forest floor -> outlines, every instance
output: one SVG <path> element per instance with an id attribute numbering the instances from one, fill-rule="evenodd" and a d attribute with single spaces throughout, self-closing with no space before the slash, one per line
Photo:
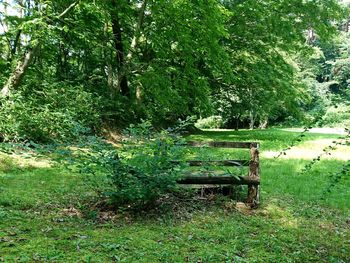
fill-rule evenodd
<path id="1" fill-rule="evenodd" d="M 255 131 L 206 131 L 189 137 L 193 140 L 259 141 L 261 148 L 261 205 L 259 209 L 251 211 L 236 205 L 236 201 L 219 195 L 211 195 L 204 198 L 194 195 L 186 195 L 182 198 L 170 196 L 161 201 L 157 208 L 137 214 L 131 214 L 126 211 L 111 211 L 103 210 L 94 202 L 96 195 L 94 188 L 98 183 L 99 177 L 93 182 L 54 163 L 48 158 L 38 159 L 24 155 L 0 154 L 0 262 L 335 262 L 350 262 L 350 175 L 338 173 L 350 158 L 350 146 L 339 146 L 329 155 L 324 155 L 308 171 L 302 172 L 303 167 L 320 154 L 340 136 L 336 134 L 307 133 L 301 142 L 276 160 L 280 150 L 289 146 L 299 133 L 274 129 Z M 206 154 L 232 158 L 233 155 L 242 155 L 241 151 L 221 149 Z M 337 184 L 330 188 L 337 175 L 342 175 Z"/>

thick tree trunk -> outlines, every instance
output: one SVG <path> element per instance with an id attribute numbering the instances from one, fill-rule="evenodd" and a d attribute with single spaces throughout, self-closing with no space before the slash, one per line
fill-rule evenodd
<path id="1" fill-rule="evenodd" d="M 5 97 L 9 95 L 11 90 L 17 88 L 20 84 L 31 63 L 38 48 L 38 46 L 33 47 L 35 48 L 30 48 L 23 58 L 23 60 L 19 61 L 16 67 L 16 68 L 9 78 L 7 82 L 1 91 L 2 96 L 6 96 Z"/>

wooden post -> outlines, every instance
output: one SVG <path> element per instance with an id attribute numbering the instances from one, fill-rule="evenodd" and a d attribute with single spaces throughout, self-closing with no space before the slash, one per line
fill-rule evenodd
<path id="1" fill-rule="evenodd" d="M 254 180 L 259 180 L 260 176 L 259 159 L 259 145 L 252 145 L 251 149 L 250 150 L 250 155 L 251 157 L 249 167 L 249 177 Z M 258 206 L 259 202 L 259 185 L 248 185 L 248 195 L 246 203 L 250 205 L 251 208 L 255 208 Z"/>

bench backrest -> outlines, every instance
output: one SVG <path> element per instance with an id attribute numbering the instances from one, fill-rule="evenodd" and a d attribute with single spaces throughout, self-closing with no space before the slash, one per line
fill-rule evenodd
<path id="1" fill-rule="evenodd" d="M 250 149 L 250 160 L 213 160 L 209 161 L 193 160 L 188 161 L 190 166 L 201 166 L 210 163 L 217 166 L 250 166 L 250 171 L 249 175 L 254 174 L 258 176 L 258 171 L 254 171 L 259 169 L 259 153 L 258 151 L 259 147 L 259 143 L 255 142 L 240 142 L 218 141 L 212 141 L 208 142 L 202 141 L 188 141 L 186 145 L 192 147 L 202 147 L 225 148 L 245 148 Z"/>
<path id="2" fill-rule="evenodd" d="M 260 179 L 259 156 L 259 143 L 255 142 L 239 142 L 217 141 L 208 142 L 196 141 L 188 141 L 186 145 L 194 147 L 203 147 L 226 148 L 245 148 L 250 149 L 250 160 L 211 160 L 209 162 L 219 166 L 249 166 L 249 172 L 248 176 L 244 177 L 239 177 L 237 181 L 235 177 L 187 177 L 181 180 L 180 179 L 180 183 L 187 184 L 233 184 L 248 184 L 248 196 L 246 201 L 252 208 L 257 206 L 259 203 L 259 189 Z M 194 160 L 188 162 L 190 166 L 201 166 L 209 163 L 208 162 L 208 161 Z"/>
<path id="3" fill-rule="evenodd" d="M 197 147 L 202 147 L 207 146 L 205 147 L 224 148 L 258 148 L 259 144 L 256 142 L 239 142 L 219 141 L 212 141 L 208 142 L 200 141 L 188 141 L 187 144 L 188 146 Z"/>

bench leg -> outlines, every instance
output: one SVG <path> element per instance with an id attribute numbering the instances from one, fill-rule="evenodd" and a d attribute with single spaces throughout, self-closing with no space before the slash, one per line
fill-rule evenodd
<path id="1" fill-rule="evenodd" d="M 251 208 L 257 208 L 259 204 L 259 198 L 260 186 L 257 186 L 252 185 L 248 186 L 248 196 L 246 202 Z"/>
<path id="2" fill-rule="evenodd" d="M 256 147 L 251 147 L 250 152 L 251 157 L 249 167 L 249 177 L 254 178 L 258 178 L 260 177 L 259 158 L 259 153 L 258 146 Z M 259 191 L 260 185 L 248 185 L 248 196 L 246 202 L 251 208 L 257 208 L 259 203 Z"/>

